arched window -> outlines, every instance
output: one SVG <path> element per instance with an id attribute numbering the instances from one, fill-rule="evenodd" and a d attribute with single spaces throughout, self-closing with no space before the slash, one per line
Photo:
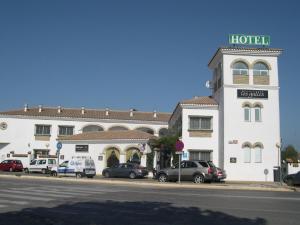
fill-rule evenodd
<path id="1" fill-rule="evenodd" d="M 154 133 L 153 129 L 145 127 L 138 127 L 140 128 L 136 128 L 136 130 L 142 131 L 153 135 Z"/>
<path id="2" fill-rule="evenodd" d="M 251 105 L 246 103 L 247 104 L 243 104 L 244 112 L 244 121 L 249 122 L 251 122 Z"/>
<path id="3" fill-rule="evenodd" d="M 261 114 L 262 104 L 258 103 L 255 103 L 253 106 L 254 108 L 255 122 L 260 122 L 262 121 Z"/>
<path id="4" fill-rule="evenodd" d="M 242 147 L 244 152 L 244 162 L 246 163 L 250 163 L 251 161 L 251 144 L 247 143 L 244 143 Z"/>
<path id="5" fill-rule="evenodd" d="M 260 143 L 255 143 L 254 146 L 254 162 L 257 163 L 261 163 L 262 161 L 262 151 L 263 145 Z"/>
<path id="6" fill-rule="evenodd" d="M 235 63 L 234 64 L 232 68 L 233 68 L 233 75 L 248 75 L 248 68 L 247 64 L 241 61 L 239 61 Z"/>
<path id="7" fill-rule="evenodd" d="M 259 63 L 255 63 L 253 67 L 253 75 L 260 75 L 264 76 L 265 75 L 269 75 L 269 69 L 267 65 L 261 62 L 257 62 Z"/>
<path id="8" fill-rule="evenodd" d="M 109 127 L 109 131 L 122 131 L 127 130 L 129 129 L 123 126 L 114 126 L 110 128 Z"/>
<path id="9" fill-rule="evenodd" d="M 96 125 L 87 125 L 89 126 L 85 126 L 82 130 L 83 133 L 90 132 L 94 132 L 101 131 L 105 130 L 100 126 Z"/>

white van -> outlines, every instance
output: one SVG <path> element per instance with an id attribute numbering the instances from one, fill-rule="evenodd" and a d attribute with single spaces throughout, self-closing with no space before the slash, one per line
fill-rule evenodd
<path id="1" fill-rule="evenodd" d="M 51 171 L 51 175 L 56 176 L 75 176 L 78 178 L 84 177 L 93 178 L 96 174 L 95 164 L 93 159 L 88 158 L 76 157 L 78 158 L 73 158 L 70 160 L 65 161 L 58 166 L 60 167 L 53 167 Z"/>
<path id="2" fill-rule="evenodd" d="M 28 167 L 24 168 L 24 170 L 26 173 L 37 172 L 45 174 L 50 172 L 52 169 L 52 168 L 57 166 L 57 162 L 55 158 L 38 158 L 40 159 L 35 159 L 31 161 Z"/>

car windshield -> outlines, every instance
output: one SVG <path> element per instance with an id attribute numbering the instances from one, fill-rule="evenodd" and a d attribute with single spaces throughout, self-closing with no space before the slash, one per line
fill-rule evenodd
<path id="1" fill-rule="evenodd" d="M 56 164 L 56 160 L 54 159 L 48 159 L 48 164 Z"/>
<path id="2" fill-rule="evenodd" d="M 60 167 L 67 167 L 68 163 L 68 161 L 64 161 L 61 165 L 60 163 Z"/>

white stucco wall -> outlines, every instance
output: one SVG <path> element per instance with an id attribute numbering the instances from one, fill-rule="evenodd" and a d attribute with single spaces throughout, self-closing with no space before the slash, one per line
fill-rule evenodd
<path id="1" fill-rule="evenodd" d="M 148 127 L 154 130 L 154 134 L 158 136 L 158 133 L 161 128 L 168 128 L 167 122 L 163 123 L 159 123 L 130 121 L 123 122 L 115 121 L 81 121 L 71 120 L 55 119 L 21 118 L 23 117 L 15 118 L 11 118 L 3 116 L 0 116 L 0 122 L 7 122 L 7 130 L 0 130 L 0 159 L 6 158 L 6 154 L 12 151 L 16 154 L 25 154 L 30 151 L 33 155 L 33 149 L 50 149 L 50 154 L 54 155 L 56 152 L 56 146 L 58 135 L 58 125 L 74 126 L 74 134 L 81 133 L 82 128 L 87 125 L 93 124 L 94 125 L 100 125 L 106 130 L 113 126 L 124 126 L 130 129 L 135 129 L 141 127 Z M 35 124 L 40 124 L 51 125 L 51 134 L 50 141 L 41 141 L 35 140 Z"/>
<path id="2" fill-rule="evenodd" d="M 117 148 L 120 152 L 120 156 L 119 160 L 121 164 L 126 162 L 126 150 L 132 148 L 138 147 L 138 144 L 145 143 L 148 141 L 136 140 L 135 142 L 134 140 L 126 141 L 117 140 L 115 141 L 62 141 L 63 146 L 59 154 L 64 156 L 64 160 L 60 159 L 59 162 L 60 163 L 63 161 L 69 160 L 73 157 L 82 156 L 86 157 L 90 157 L 94 160 L 96 168 L 96 174 L 101 175 L 103 169 L 107 167 L 106 162 L 106 150 L 113 148 Z M 75 145 L 88 145 L 88 152 L 75 152 Z M 146 160 L 147 156 L 145 152 L 141 158 L 141 165 L 146 167 Z M 99 160 L 99 156 L 103 156 L 103 160 Z"/>
<path id="3" fill-rule="evenodd" d="M 218 140 L 219 130 L 218 113 L 218 109 L 214 108 L 201 108 L 197 107 L 199 108 L 183 108 L 182 113 L 182 140 L 184 143 L 184 150 L 187 154 L 187 158 L 184 159 L 189 159 L 189 150 L 211 150 L 212 152 L 212 160 L 218 167 L 219 163 L 219 153 Z M 211 116 L 212 118 L 212 129 L 213 129 L 211 137 L 189 137 L 189 116 Z"/>
<path id="4" fill-rule="evenodd" d="M 228 180 L 244 180 L 267 181 L 273 181 L 273 167 L 278 166 L 279 158 L 278 149 L 275 145 L 280 143 L 279 95 L 278 80 L 277 61 L 277 57 L 255 56 L 246 56 L 224 55 L 223 59 L 224 89 L 223 93 L 224 95 L 224 124 L 224 168 L 227 170 Z M 253 85 L 252 80 L 253 69 L 249 69 L 250 79 L 250 85 L 232 85 L 232 74 L 231 63 L 238 59 L 243 59 L 251 65 L 258 59 L 266 61 L 271 66 L 270 75 L 270 85 Z M 262 163 L 257 163 L 253 162 L 254 152 L 251 150 L 251 163 L 245 163 L 242 144 L 248 142 L 253 144 L 260 141 L 264 147 L 262 151 Z M 254 122 L 254 109 L 251 109 L 251 122 L 244 122 L 244 113 L 242 105 L 246 101 L 251 103 L 260 102 L 263 106 L 261 112 L 262 122 Z M 268 90 L 268 99 L 245 99 L 237 98 L 237 89 L 244 89 L 255 90 Z M 237 163 L 230 163 L 230 157 L 237 157 Z M 237 140 L 238 144 L 228 144 L 233 140 Z M 263 173 L 266 168 L 269 172 L 267 176 Z"/>

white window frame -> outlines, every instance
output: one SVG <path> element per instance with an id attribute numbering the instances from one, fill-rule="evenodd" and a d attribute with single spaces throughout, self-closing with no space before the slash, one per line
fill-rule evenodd
<path id="1" fill-rule="evenodd" d="M 262 112 L 260 111 L 262 111 L 261 107 L 254 107 L 254 121 L 257 122 L 261 122 L 262 120 Z M 259 110 L 258 113 L 259 111 L 258 115 L 258 119 L 257 116 L 256 111 Z"/>
<path id="2" fill-rule="evenodd" d="M 247 146 L 246 145 L 243 149 L 244 161 L 244 163 L 251 163 L 251 147 Z"/>
<path id="3" fill-rule="evenodd" d="M 256 146 L 253 150 L 254 150 L 254 162 L 257 163 L 262 163 L 262 148 L 260 146 Z"/>
<path id="4" fill-rule="evenodd" d="M 51 125 L 47 124 L 35 124 L 35 136 L 51 136 Z M 42 127 L 42 132 L 41 134 L 36 132 L 38 131 L 37 130 L 38 126 L 42 126 L 43 128 Z M 45 127 L 49 127 L 49 135 L 48 133 L 46 134 L 44 133 Z"/>
<path id="5" fill-rule="evenodd" d="M 269 70 L 259 70 L 253 69 L 253 75 L 256 76 L 268 76 L 269 74 Z"/>
<path id="6" fill-rule="evenodd" d="M 247 106 L 245 106 L 244 108 L 243 106 L 244 120 L 246 122 L 251 122 L 251 108 Z M 247 121 L 246 116 L 246 110 L 248 110 L 249 114 L 249 118 Z"/>
<path id="7" fill-rule="evenodd" d="M 248 76 L 249 74 L 249 69 L 232 69 L 232 74 L 235 75 L 243 75 Z"/>
<path id="8" fill-rule="evenodd" d="M 63 125 L 59 125 L 58 128 L 58 136 L 63 136 L 74 135 L 74 126 Z M 67 128 L 65 129 L 71 128 L 72 130 L 72 134 L 61 134 L 60 132 L 60 128 Z"/>
<path id="9" fill-rule="evenodd" d="M 211 116 L 189 116 L 189 130 L 194 131 L 208 130 L 211 131 L 213 127 L 212 121 L 213 123 L 213 117 Z M 201 119 L 210 119 L 210 128 L 202 128 L 201 125 Z M 199 122 L 199 128 L 191 128 L 191 119 L 197 119 L 197 117 L 200 121 Z"/>

